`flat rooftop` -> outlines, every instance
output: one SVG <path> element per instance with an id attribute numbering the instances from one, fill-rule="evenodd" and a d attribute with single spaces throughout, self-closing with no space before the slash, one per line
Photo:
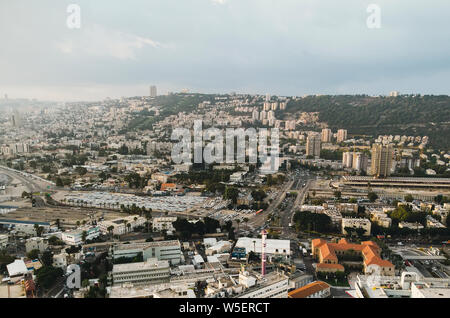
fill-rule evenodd
<path id="1" fill-rule="evenodd" d="M 182 248 L 181 247 L 181 243 L 177 240 L 173 240 L 169 241 L 157 241 L 149 242 L 133 243 L 127 244 L 123 243 L 116 245 L 114 245 L 114 249 L 115 251 L 119 250 L 140 249 L 145 249 L 155 247 L 163 247 L 174 246 Z"/>
<path id="2" fill-rule="evenodd" d="M 266 239 L 266 250 L 265 250 L 267 254 L 285 254 L 290 255 L 291 250 L 290 249 L 290 240 Z M 262 245 L 262 239 L 254 238 L 243 237 L 239 238 L 235 246 L 236 247 L 245 248 L 247 254 L 251 251 L 257 253 L 261 253 Z"/>
<path id="3" fill-rule="evenodd" d="M 150 270 L 160 268 L 170 268 L 169 263 L 167 260 L 159 261 L 155 258 L 153 259 L 149 259 L 145 262 L 132 263 L 124 264 L 117 264 L 113 265 L 112 274 L 118 273 L 125 272 L 137 271 Z"/>

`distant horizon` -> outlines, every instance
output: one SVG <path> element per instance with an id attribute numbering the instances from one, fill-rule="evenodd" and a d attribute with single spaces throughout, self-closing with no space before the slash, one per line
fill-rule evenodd
<path id="1" fill-rule="evenodd" d="M 162 96 L 168 96 L 169 93 L 176 94 L 193 94 L 216 95 L 229 95 L 233 94 L 240 95 L 263 96 L 269 94 L 272 98 L 273 96 L 280 97 L 284 97 L 288 98 L 292 97 L 315 96 L 367 96 L 376 98 L 377 97 L 389 97 L 390 92 L 389 92 L 382 94 L 356 93 L 310 93 L 286 95 L 265 93 L 232 92 L 234 91 L 226 92 L 214 92 L 192 91 L 185 92 L 181 91 L 168 91 L 163 93 L 158 93 L 157 97 Z M 146 97 L 151 97 L 148 95 L 133 95 L 113 97 L 107 96 L 96 99 L 63 100 L 51 99 L 43 99 L 32 97 L 12 97 L 8 95 L 8 100 L 15 101 L 25 100 L 26 101 L 51 102 L 63 103 L 94 102 L 103 101 L 107 99 L 116 100 L 123 98 Z M 397 90 L 399 96 L 408 96 L 412 95 L 423 96 L 450 96 L 449 94 L 417 93 L 405 93 Z M 5 103 L 6 100 L 3 93 L 0 98 L 0 104 Z"/>

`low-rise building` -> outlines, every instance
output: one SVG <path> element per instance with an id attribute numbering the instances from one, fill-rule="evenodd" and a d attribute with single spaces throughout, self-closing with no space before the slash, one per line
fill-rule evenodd
<path id="1" fill-rule="evenodd" d="M 371 229 L 371 224 L 370 220 L 363 218 L 343 218 L 342 221 L 342 232 L 345 236 L 346 235 L 348 234 L 345 228 L 361 229 L 365 230 L 364 231 L 364 235 L 366 236 L 370 235 Z"/>
<path id="2" fill-rule="evenodd" d="M 336 243 L 331 243 L 321 239 L 314 239 L 312 242 L 312 250 L 313 256 L 318 263 L 315 270 L 320 271 L 331 272 L 344 271 L 342 264 L 348 261 L 355 262 L 359 262 L 358 259 L 360 259 L 365 273 L 379 273 L 382 275 L 390 276 L 394 275 L 394 265 L 390 262 L 381 258 L 380 253 L 381 250 L 376 243 L 369 241 L 364 241 L 359 244 L 349 243 L 345 238 Z"/>
<path id="3" fill-rule="evenodd" d="M 316 281 L 294 290 L 288 293 L 288 298 L 326 298 L 331 296 L 331 289 L 330 285 L 322 281 Z"/>
<path id="4" fill-rule="evenodd" d="M 83 234 L 85 231 L 86 235 L 85 240 L 91 240 L 98 237 L 100 234 L 100 230 L 98 226 L 93 226 L 95 227 L 84 227 L 77 229 L 65 232 L 63 232 L 62 231 L 61 238 L 66 244 L 75 246 L 79 245 L 83 243 Z"/>
<path id="5" fill-rule="evenodd" d="M 152 218 L 152 227 L 153 231 L 157 231 L 159 232 L 164 230 L 169 231 L 174 231 L 175 229 L 173 226 L 173 222 L 177 221 L 177 217 L 170 217 L 167 216 L 163 217 L 158 217 Z"/>
<path id="6" fill-rule="evenodd" d="M 136 227 L 143 226 L 146 222 L 146 218 L 134 215 L 130 215 L 132 216 L 127 216 L 122 218 L 118 218 L 113 220 L 103 221 L 98 223 L 99 228 L 102 234 L 106 234 L 111 233 L 114 235 L 120 235 L 130 232 L 128 231 L 133 231 Z M 112 228 L 112 232 L 109 231 L 110 228 Z"/>
<path id="7" fill-rule="evenodd" d="M 2 249 L 6 247 L 8 243 L 8 235 L 4 234 L 0 234 L 0 248 Z"/>
<path id="8" fill-rule="evenodd" d="M 156 284 L 169 282 L 170 276 L 170 266 L 168 261 L 159 261 L 155 258 L 150 258 L 143 262 L 123 264 L 115 264 L 109 276 L 109 280 L 112 285 L 116 285 L 126 283 L 131 283 L 136 285 L 141 284 Z"/>
<path id="9" fill-rule="evenodd" d="M 45 251 L 48 247 L 48 243 L 47 239 L 40 237 L 32 237 L 34 238 L 27 239 L 25 244 L 26 252 L 28 253 L 33 250 L 39 250 L 41 253 Z"/>
<path id="10" fill-rule="evenodd" d="M 125 244 L 116 244 L 110 247 L 110 254 L 113 259 L 123 258 L 121 257 L 131 258 L 135 257 L 141 253 L 144 261 L 151 258 L 155 258 L 159 260 L 165 260 L 169 261 L 172 265 L 176 265 L 180 263 L 182 254 L 181 249 L 181 244 L 178 240 L 171 241 L 161 241 Z"/>

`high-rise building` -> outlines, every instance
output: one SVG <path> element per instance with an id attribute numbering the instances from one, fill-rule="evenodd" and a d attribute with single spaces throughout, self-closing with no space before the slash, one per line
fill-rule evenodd
<path id="1" fill-rule="evenodd" d="M 271 109 L 274 111 L 278 109 L 278 102 L 275 102 L 271 103 Z"/>
<path id="2" fill-rule="evenodd" d="M 390 92 L 389 96 L 392 97 L 398 97 L 399 96 L 399 92 L 397 91 L 394 91 Z"/>
<path id="3" fill-rule="evenodd" d="M 367 170 L 368 163 L 368 159 L 366 155 L 358 152 L 359 153 L 353 153 L 353 157 L 352 168 L 353 169 L 360 172 L 362 171 L 366 172 Z"/>
<path id="4" fill-rule="evenodd" d="M 254 120 L 258 120 L 259 118 L 259 113 L 257 109 L 255 109 L 254 111 L 253 109 L 252 115 L 252 119 Z"/>
<path id="5" fill-rule="evenodd" d="M 274 119 L 275 117 L 275 112 L 272 110 L 271 109 L 268 113 L 267 118 L 269 120 Z"/>
<path id="6" fill-rule="evenodd" d="M 306 155 L 309 156 L 320 157 L 321 145 L 320 137 L 317 135 L 312 135 L 307 137 L 306 150 Z"/>
<path id="7" fill-rule="evenodd" d="M 263 106 L 263 110 L 265 111 L 269 111 L 271 108 L 271 103 L 269 102 L 264 102 Z"/>
<path id="8" fill-rule="evenodd" d="M 280 110 L 285 110 L 287 105 L 287 102 L 280 102 Z"/>
<path id="9" fill-rule="evenodd" d="M 331 142 L 332 134 L 332 133 L 331 129 L 322 129 L 321 136 L 321 141 L 326 143 Z"/>
<path id="10" fill-rule="evenodd" d="M 371 174 L 376 177 L 386 177 L 390 175 L 391 171 L 393 156 L 393 147 L 390 145 L 384 146 L 381 144 L 374 144 L 372 147 L 371 170 Z"/>
<path id="11" fill-rule="evenodd" d="M 346 140 L 347 138 L 347 130 L 343 129 L 339 129 L 337 133 L 337 142 L 342 142 Z"/>
<path id="12" fill-rule="evenodd" d="M 344 152 L 343 155 L 343 167 L 346 168 L 352 168 L 353 160 L 353 153 L 351 152 Z"/>
<path id="13" fill-rule="evenodd" d="M 263 111 L 260 112 L 260 121 L 262 121 L 266 119 L 267 117 L 267 112 L 263 110 Z"/>
<path id="14" fill-rule="evenodd" d="M 153 85 L 151 86 L 150 87 L 150 97 L 157 97 L 157 87 Z"/>
<path id="15" fill-rule="evenodd" d="M 265 98 L 266 102 L 270 101 L 271 97 L 271 96 L 268 92 L 266 95 L 266 100 Z"/>

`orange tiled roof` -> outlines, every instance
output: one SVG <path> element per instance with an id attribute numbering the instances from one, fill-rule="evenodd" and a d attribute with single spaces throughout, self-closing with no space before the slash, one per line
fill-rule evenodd
<path id="1" fill-rule="evenodd" d="M 165 183 L 161 185 L 161 191 L 163 191 L 167 189 L 172 189 L 176 187 L 176 184 L 172 183 Z"/>
<path id="2" fill-rule="evenodd" d="M 316 265 L 317 269 L 336 269 L 342 271 L 346 270 L 345 269 L 343 265 L 339 264 L 331 264 L 323 263 L 319 263 Z"/>
<path id="3" fill-rule="evenodd" d="M 323 259 L 329 260 L 333 260 L 337 261 L 337 257 L 334 251 L 328 244 L 323 244 L 325 245 L 320 246 L 320 251 Z"/>
<path id="4" fill-rule="evenodd" d="M 360 244 L 349 243 L 346 239 L 342 239 L 337 243 L 329 243 L 321 239 L 316 239 L 312 241 L 313 247 L 319 247 L 321 255 L 324 260 L 338 260 L 335 253 L 336 250 L 343 251 L 351 250 L 358 251 L 362 253 L 364 257 L 364 264 L 367 266 L 372 264 L 376 264 L 383 267 L 393 267 L 394 265 L 390 262 L 381 258 L 379 254 L 380 249 L 376 243 L 371 241 L 365 241 Z"/>
<path id="5" fill-rule="evenodd" d="M 288 298 L 306 298 L 311 295 L 315 294 L 330 287 L 331 286 L 326 283 L 321 281 L 316 281 L 311 283 L 288 293 Z"/>

